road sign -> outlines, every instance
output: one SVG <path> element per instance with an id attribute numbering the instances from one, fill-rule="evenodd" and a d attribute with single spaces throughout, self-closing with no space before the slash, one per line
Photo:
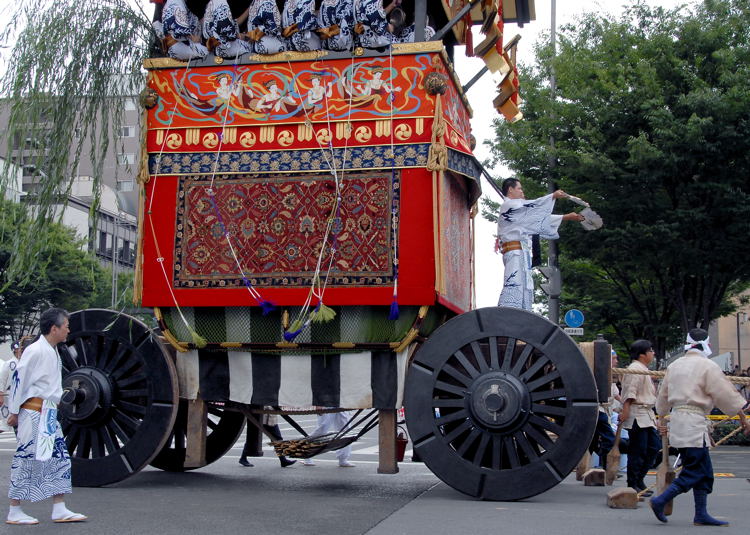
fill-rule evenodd
<path id="1" fill-rule="evenodd" d="M 566 312 L 564 317 L 564 321 L 568 327 L 576 328 L 582 326 L 584 322 L 584 315 L 580 310 L 576 309 L 571 309 Z"/>
<path id="2" fill-rule="evenodd" d="M 576 328 L 566 327 L 565 329 L 564 327 L 564 332 L 571 336 L 583 336 L 584 332 L 584 328 Z"/>

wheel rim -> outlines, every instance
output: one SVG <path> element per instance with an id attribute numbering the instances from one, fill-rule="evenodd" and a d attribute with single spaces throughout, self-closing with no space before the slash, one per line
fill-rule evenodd
<path id="1" fill-rule="evenodd" d="M 59 408 L 62 429 L 72 462 L 72 481 L 75 486 L 99 486 L 123 480 L 146 466 L 161 448 L 173 425 L 177 409 L 177 382 L 174 364 L 162 345 L 147 326 L 135 318 L 109 310 L 89 309 L 71 314 L 69 340 L 58 346 L 62 365 L 64 395 Z"/>
<path id="2" fill-rule="evenodd" d="M 436 330 L 415 356 L 406 379 L 405 403 L 407 423 L 417 453 L 438 477 L 461 492 L 484 499 L 515 500 L 535 495 L 556 485 L 574 468 L 589 444 L 596 424 L 597 397 L 594 379 L 576 344 L 558 327 L 541 317 L 523 310 L 494 307 L 473 311 L 454 318 Z"/>
<path id="3" fill-rule="evenodd" d="M 226 410 L 220 405 L 209 403 L 207 409 L 206 463 L 201 466 L 205 466 L 219 459 L 234 446 L 244 429 L 245 419 L 244 415 L 238 412 Z M 180 400 L 179 409 L 174 426 L 161 450 L 150 464 L 157 468 L 168 471 L 185 471 L 200 468 L 200 466 L 185 467 L 187 435 L 187 400 Z"/>

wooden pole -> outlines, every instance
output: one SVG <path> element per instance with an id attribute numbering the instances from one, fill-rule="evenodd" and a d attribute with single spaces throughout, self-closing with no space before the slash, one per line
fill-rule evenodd
<path id="1" fill-rule="evenodd" d="M 378 414 L 379 420 L 379 463 L 377 472 L 381 474 L 394 474 L 399 472 L 398 465 L 396 459 L 396 409 L 381 409 Z"/>
<path id="2" fill-rule="evenodd" d="M 198 468 L 206 465 L 206 448 L 207 426 L 207 408 L 205 403 L 199 396 L 196 400 L 188 400 L 187 436 L 185 460 L 184 464 L 185 468 Z"/>

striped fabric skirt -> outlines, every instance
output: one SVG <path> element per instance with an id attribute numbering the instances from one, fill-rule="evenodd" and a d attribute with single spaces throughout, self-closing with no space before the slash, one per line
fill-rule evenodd
<path id="1" fill-rule="evenodd" d="M 8 495 L 10 499 L 38 501 L 57 495 L 71 493 L 71 463 L 62 432 L 58 422 L 55 436 L 55 446 L 50 459 L 46 461 L 35 460 L 37 434 L 41 415 L 36 411 L 21 408 L 18 418 L 17 448 L 12 461 Z"/>
<path id="2" fill-rule="evenodd" d="M 301 407 L 325 407 L 355 409 L 363 408 L 394 409 L 401 407 L 409 347 L 402 352 L 376 351 L 322 355 L 277 355 L 234 350 L 224 351 L 195 350 L 177 354 L 177 365 L 181 398 L 196 399 L 199 393 L 206 401 L 227 401 L 264 406 Z"/>

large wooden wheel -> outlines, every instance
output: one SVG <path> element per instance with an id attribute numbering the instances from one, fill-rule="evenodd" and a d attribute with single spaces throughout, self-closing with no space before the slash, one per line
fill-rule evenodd
<path id="1" fill-rule="evenodd" d="M 91 309 L 73 313 L 70 317 L 70 333 L 67 341 L 59 346 L 62 368 L 64 394 L 59 409 L 62 429 L 72 461 L 72 483 L 77 486 L 99 486 L 123 480 L 146 466 L 162 447 L 172 429 L 177 412 L 178 393 L 175 366 L 162 344 L 147 326 L 135 318 L 109 310 Z"/>
<path id="2" fill-rule="evenodd" d="M 226 410 L 220 405 L 208 403 L 207 410 L 206 451 L 204 466 L 212 463 L 220 458 L 232 448 L 239 438 L 244 428 L 245 417 L 242 413 Z M 178 415 L 174 427 L 162 449 L 150 464 L 157 468 L 168 471 L 183 471 L 195 469 L 202 466 L 185 466 L 187 436 L 187 429 L 188 413 L 186 400 L 180 400 Z"/>
<path id="3" fill-rule="evenodd" d="M 576 465 L 592 440 L 597 418 L 597 392 L 593 375 L 577 346 L 560 328 L 540 316 L 518 309 L 491 307 L 472 311 L 453 318 L 435 331 L 417 353 L 408 370 L 404 402 L 408 427 L 417 454 L 442 481 L 467 495 L 492 500 L 514 500 L 526 498 L 548 490 L 567 476 Z"/>

